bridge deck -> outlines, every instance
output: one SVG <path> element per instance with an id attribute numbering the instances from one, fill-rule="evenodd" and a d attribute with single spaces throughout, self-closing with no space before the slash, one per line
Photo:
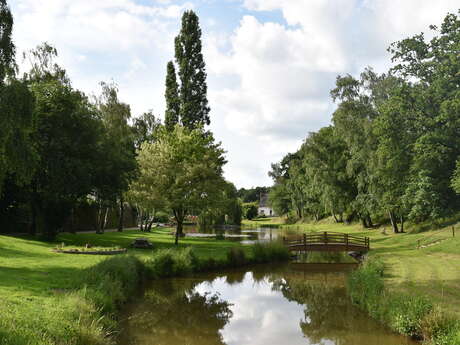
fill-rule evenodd
<path id="1" fill-rule="evenodd" d="M 370 248 L 370 242 L 368 237 L 361 237 L 347 234 L 332 232 L 323 232 L 321 233 L 317 233 L 303 234 L 302 236 L 290 237 L 289 238 L 283 237 L 283 243 L 291 251 L 348 251 L 367 252 Z"/>

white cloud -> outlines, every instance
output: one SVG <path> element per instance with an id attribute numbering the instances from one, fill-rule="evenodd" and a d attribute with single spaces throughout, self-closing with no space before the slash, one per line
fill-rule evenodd
<path id="1" fill-rule="evenodd" d="M 428 24 L 439 24 L 447 12 L 456 12 L 459 6 L 458 0 L 288 0 L 227 0 L 226 4 L 233 3 L 240 16 L 232 25 L 232 33 L 218 28 L 227 15 L 220 17 L 214 13 L 200 18 L 212 32 L 203 32 L 204 52 L 207 67 L 212 129 L 228 152 L 227 178 L 240 187 L 271 184 L 267 174 L 271 163 L 280 160 L 284 154 L 297 148 L 307 133 L 329 123 L 333 109 L 328 92 L 333 87 L 336 75 L 347 73 L 357 74 L 367 65 L 376 66 L 381 72 L 390 66 L 386 49 L 391 42 L 428 29 Z M 179 29 L 181 12 L 189 8 L 197 8 L 200 16 L 200 5 L 212 3 L 215 7 L 222 2 L 203 0 L 178 1 L 166 0 L 142 1 L 142 5 L 136 0 L 16 0 L 11 2 L 15 20 L 14 37 L 19 50 L 30 49 L 45 40 L 55 45 L 60 53 L 60 62 L 68 71 L 75 86 L 89 93 L 98 91 L 100 81 L 114 79 L 119 85 L 121 99 L 132 105 L 134 116 L 151 108 L 159 115 L 164 111 L 164 79 L 166 62 L 173 58 L 173 40 Z M 267 21 L 260 11 L 278 11 L 286 22 L 276 23 Z"/>
<path id="2" fill-rule="evenodd" d="M 215 125 L 215 131 L 224 141 L 230 152 L 240 152 L 253 157 L 249 159 L 236 157 L 238 163 L 231 161 L 227 172 L 230 180 L 237 181 L 246 186 L 271 183 L 267 176 L 271 162 L 278 161 L 289 150 L 295 150 L 309 131 L 316 130 L 328 123 L 334 108 L 329 97 L 329 92 L 333 87 L 337 74 L 351 73 L 357 75 L 368 64 L 383 72 L 391 65 L 386 49 L 390 43 L 427 29 L 430 24 L 440 23 L 448 11 L 455 12 L 459 6 L 457 0 L 443 0 L 435 2 L 428 0 L 411 0 L 402 2 L 390 0 L 243 0 L 243 5 L 254 13 L 242 18 L 239 25 L 230 37 L 225 38 L 209 37 L 206 52 L 209 73 L 220 77 L 220 82 L 210 88 L 211 107 L 217 111 L 219 124 Z M 257 18 L 257 11 L 281 11 L 287 24 L 264 22 Z M 250 172 L 244 177 L 240 172 L 240 168 Z M 222 76 L 233 82 L 226 86 Z M 245 148 L 239 148 L 241 142 L 247 144 Z"/>

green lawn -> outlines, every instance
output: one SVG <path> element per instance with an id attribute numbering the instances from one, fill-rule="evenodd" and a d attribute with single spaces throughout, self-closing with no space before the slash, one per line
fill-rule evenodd
<path id="1" fill-rule="evenodd" d="M 38 241 L 33 239 L 4 236 L 0 235 L 0 301 L 22 301 L 26 299 L 35 300 L 42 297 L 52 297 L 55 293 L 54 289 L 61 289 L 72 288 L 73 280 L 80 270 L 95 264 L 106 257 L 101 255 L 79 255 L 55 253 L 51 250 L 63 241 L 67 247 L 82 246 L 88 243 L 94 246 L 112 247 L 113 246 L 128 247 L 136 237 L 146 237 L 154 244 L 154 248 L 165 248 L 173 246 L 174 237 L 169 234 L 172 229 L 162 229 L 148 233 L 132 230 L 121 232 L 108 232 L 102 235 L 92 233 L 76 234 L 60 234 L 55 244 Z M 179 246 L 193 246 L 196 254 L 202 258 L 212 257 L 217 259 L 225 257 L 228 250 L 234 246 L 240 246 L 237 242 L 204 238 L 182 238 Z M 147 259 L 153 250 L 137 249 L 129 249 L 129 253 Z"/>
<path id="2" fill-rule="evenodd" d="M 101 235 L 91 234 L 61 234 L 54 244 L 38 241 L 34 239 L 0 236 L 0 308 L 1 312 L 0 327 L 0 345 L 2 345 L 2 322 L 6 322 L 8 332 L 13 324 L 17 334 L 29 331 L 34 335 L 48 332 L 48 336 L 43 338 L 49 339 L 49 334 L 57 334 L 65 331 L 61 323 L 55 321 L 69 309 L 75 307 L 61 302 L 64 292 L 77 287 L 76 280 L 85 268 L 96 264 L 106 257 L 94 255 L 78 255 L 54 253 L 52 249 L 63 241 L 67 247 L 82 246 L 88 243 L 94 246 L 111 247 L 115 246 L 126 247 L 137 237 L 146 237 L 158 248 L 172 247 L 174 238 L 170 235 L 171 229 L 157 229 L 151 233 L 142 233 L 133 229 L 122 233 L 110 232 Z M 382 229 L 364 230 L 358 225 L 349 225 L 326 223 L 318 224 L 295 224 L 287 227 L 301 231 L 337 231 L 371 237 L 371 255 L 381 257 L 387 265 L 386 280 L 388 288 L 420 293 L 429 296 L 447 310 L 456 313 L 460 316 L 460 231 L 454 239 L 450 228 L 416 234 L 392 234 L 387 226 L 387 234 L 382 234 Z M 193 246 L 197 255 L 202 258 L 224 258 L 231 247 L 241 246 L 236 242 L 206 238 L 182 238 L 180 246 Z M 141 258 L 148 258 L 153 250 L 130 250 L 129 252 Z M 274 225 L 283 222 L 278 218 L 270 218 L 268 224 Z M 418 243 L 422 245 L 436 243 L 429 247 L 417 249 Z M 267 219 L 250 223 L 262 226 Z M 37 338 L 37 344 L 52 344 L 49 342 L 40 342 Z M 249 252 L 249 246 L 244 249 Z"/>
<path id="3" fill-rule="evenodd" d="M 174 239 L 170 233 L 172 229 L 161 229 L 148 233 L 144 233 L 134 230 L 129 230 L 121 233 L 113 232 L 108 232 L 102 235 L 97 235 L 93 233 L 77 234 L 61 234 L 54 244 L 38 241 L 33 239 L 4 236 L 0 236 L 0 308 L 1 312 L 0 327 L 0 345 L 3 345 L 2 338 L 2 324 L 11 332 L 11 325 L 17 325 L 16 333 L 20 334 L 27 331 L 43 334 L 43 338 L 49 339 L 44 334 L 57 334 L 65 331 L 62 324 L 54 321 L 66 312 L 64 308 L 71 308 L 60 302 L 64 292 L 77 287 L 76 280 L 85 268 L 94 265 L 107 257 L 98 255 L 70 254 L 55 253 L 51 250 L 63 241 L 67 247 L 76 246 L 82 246 L 88 243 L 95 246 L 113 246 L 128 247 L 133 240 L 138 237 L 146 237 L 154 244 L 154 248 L 163 248 L 172 247 Z M 182 238 L 179 246 L 193 246 L 198 257 L 203 258 L 224 258 L 228 250 L 234 246 L 241 246 L 236 242 L 205 238 Z M 152 254 L 152 250 L 129 249 L 128 252 L 142 258 L 147 258 Z M 37 343 L 41 343 L 37 338 Z"/>
<path id="4" fill-rule="evenodd" d="M 365 230 L 358 224 L 349 225 L 326 222 L 322 222 L 315 224 L 305 224 L 283 225 L 283 228 L 296 229 L 302 232 L 309 231 L 332 231 L 348 233 L 371 237 L 371 248 L 370 255 L 382 258 L 386 265 L 386 283 L 389 288 L 427 295 L 436 303 L 440 304 L 443 308 L 460 316 L 460 223 L 455 225 L 456 230 L 456 237 L 452 236 L 451 226 L 432 231 L 416 233 L 393 234 L 390 227 L 386 226 L 386 234 L 382 234 L 383 227 L 377 229 Z M 281 219 L 274 218 L 269 220 L 268 224 L 282 223 Z M 263 219 L 256 222 L 260 226 L 264 224 Z M 245 221 L 246 224 L 254 224 L 254 221 Z M 431 245 L 426 247 L 418 249 L 418 244 L 422 246 Z"/>

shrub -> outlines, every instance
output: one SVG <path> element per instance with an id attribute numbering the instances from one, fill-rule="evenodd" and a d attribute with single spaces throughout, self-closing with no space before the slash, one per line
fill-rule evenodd
<path id="1" fill-rule="evenodd" d="M 183 249 L 162 249 L 155 251 L 151 259 L 146 261 L 146 265 L 149 271 L 149 275 L 153 278 L 163 277 L 167 277 L 175 275 L 183 275 L 194 271 L 194 270 L 198 265 L 197 259 L 191 248 L 187 248 Z"/>
<path id="2" fill-rule="evenodd" d="M 227 264 L 231 267 L 236 267 L 241 266 L 247 263 L 246 255 L 244 250 L 241 248 L 237 247 L 233 247 L 227 253 Z"/>
<path id="3" fill-rule="evenodd" d="M 290 255 L 288 250 L 282 243 L 278 242 L 268 242 L 266 243 L 256 243 L 252 246 L 253 256 L 254 262 L 258 263 L 275 262 L 285 261 L 289 259 Z"/>
<path id="4" fill-rule="evenodd" d="M 444 313 L 437 307 L 435 307 L 421 320 L 421 331 L 424 339 L 430 339 L 433 345 L 460 345 L 460 322 L 452 317 L 449 316 Z"/>
<path id="5" fill-rule="evenodd" d="M 160 211 L 157 211 L 154 217 L 154 221 L 156 222 L 163 223 L 168 223 L 170 218 L 168 213 Z"/>
<path id="6" fill-rule="evenodd" d="M 84 286 L 82 290 L 83 295 L 91 300 L 105 312 L 114 312 L 122 303 L 126 302 L 127 298 L 134 293 L 138 286 L 143 274 L 143 264 L 135 256 L 116 256 L 102 261 L 96 265 L 89 268 L 82 274 L 81 283 Z"/>
<path id="7" fill-rule="evenodd" d="M 371 316 L 378 318 L 382 318 L 381 304 L 381 300 L 384 290 L 384 285 L 380 263 L 373 261 L 365 261 L 361 268 L 350 273 L 347 282 L 347 288 L 353 302 L 359 305 L 364 309 L 368 311 Z"/>
<path id="8" fill-rule="evenodd" d="M 423 297 L 402 294 L 398 294 L 393 296 L 390 304 L 391 308 L 389 311 L 390 325 L 394 330 L 402 334 L 404 334 L 414 338 L 421 339 L 423 338 L 422 329 L 422 321 L 431 311 L 433 307 L 431 303 Z"/>
<path id="9" fill-rule="evenodd" d="M 242 208 L 243 216 L 247 219 L 251 220 L 257 217 L 258 213 L 257 203 L 253 202 L 251 203 L 243 203 Z"/>

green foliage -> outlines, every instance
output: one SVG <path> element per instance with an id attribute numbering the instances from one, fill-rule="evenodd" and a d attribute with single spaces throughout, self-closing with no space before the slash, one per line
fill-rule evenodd
<path id="1" fill-rule="evenodd" d="M 232 183 L 225 181 L 221 188 L 221 192 L 219 196 L 212 205 L 210 205 L 199 214 L 198 221 L 198 225 L 203 229 L 208 229 L 217 226 L 226 224 L 235 225 L 240 225 L 242 218 L 242 205 L 240 200 L 237 196 L 237 192 L 236 188 Z"/>
<path id="2" fill-rule="evenodd" d="M 298 218 L 309 217 L 318 220 L 329 214 L 338 222 L 360 219 L 364 227 L 373 227 L 375 219 L 389 218 L 395 233 L 403 232 L 406 219 L 418 223 L 449 216 L 458 211 L 460 206 L 457 165 L 460 149 L 458 130 L 460 123 L 459 59 L 457 55 L 460 33 L 460 20 L 457 14 L 448 14 L 440 27 L 431 26 L 433 38 L 429 41 L 421 34 L 393 43 L 389 48 L 394 66 L 389 72 L 378 75 L 370 68 L 366 68 L 358 79 L 348 75 L 337 77 L 336 86 L 331 92 L 331 96 L 338 106 L 332 117 L 333 125 L 310 134 L 296 153 L 286 155 L 279 163 L 273 165 L 270 174 L 275 183 L 271 197 L 272 202 L 282 215 L 295 210 Z"/>
<path id="3" fill-rule="evenodd" d="M 356 260 L 355 260 L 346 253 L 342 252 L 311 252 L 306 254 L 306 262 L 311 263 L 356 263 Z"/>
<path id="4" fill-rule="evenodd" d="M 6 0 L 0 0 L 0 67 L 0 88 L 2 87 L 5 79 L 8 75 L 13 75 L 16 67 L 15 60 L 15 46 L 12 40 L 13 18 L 10 10 Z"/>
<path id="5" fill-rule="evenodd" d="M 130 295 L 131 297 L 139 285 L 143 275 L 143 265 L 138 258 L 131 256 L 117 256 L 102 261 L 98 264 L 87 269 L 82 276 L 81 281 L 84 286 L 82 293 L 85 297 L 90 299 L 94 303 L 105 313 L 115 313 L 121 305 L 126 302 Z"/>
<path id="6" fill-rule="evenodd" d="M 180 101 L 180 123 L 187 128 L 192 129 L 203 127 L 210 124 L 210 120 L 209 115 L 210 109 L 208 105 L 205 63 L 202 55 L 201 30 L 199 24 L 199 18 L 192 10 L 184 11 L 182 18 L 182 23 L 180 33 L 175 39 L 175 55 L 180 83 L 179 95 Z M 168 64 L 168 75 L 170 75 L 172 81 L 172 72 L 169 71 L 170 67 Z M 172 98 L 167 96 L 167 102 L 171 102 Z M 174 100 L 175 106 L 176 108 L 177 104 Z M 173 88 L 168 88 L 167 91 Z"/>
<path id="7" fill-rule="evenodd" d="M 257 263 L 279 262 L 286 261 L 291 257 L 288 250 L 282 243 L 278 242 L 269 242 L 267 243 L 255 243 L 252 247 L 253 256 L 253 260 Z"/>
<path id="8" fill-rule="evenodd" d="M 175 69 L 174 64 L 171 60 L 167 65 L 166 86 L 165 97 L 166 101 L 165 120 L 165 127 L 169 130 L 174 130 L 175 125 L 179 123 L 180 115 L 180 108 L 179 87 L 177 83 Z"/>
<path id="9" fill-rule="evenodd" d="M 256 187 L 254 188 L 247 189 L 243 188 L 239 189 L 237 192 L 238 197 L 242 200 L 243 203 L 246 203 L 259 202 L 261 194 L 265 194 L 269 192 L 271 188 L 269 187 Z"/>
<path id="10" fill-rule="evenodd" d="M 35 81 L 31 86 L 32 91 L 35 97 L 35 115 L 37 122 L 33 139 L 39 158 L 32 185 L 33 195 L 31 200 L 36 200 L 34 206 L 38 215 L 37 226 L 51 238 L 63 224 L 71 209 L 78 199 L 85 197 L 92 191 L 99 175 L 99 167 L 95 163 L 104 155 L 99 150 L 102 127 L 95 110 L 84 95 L 57 79 Z"/>
<path id="11" fill-rule="evenodd" d="M 385 323 L 397 332 L 414 338 L 423 340 L 430 344 L 437 345 L 458 344 L 457 332 L 460 328 L 460 323 L 443 312 L 424 297 L 391 291 L 385 290 L 383 280 L 383 265 L 380 261 L 372 260 L 367 260 L 363 266 L 349 275 L 347 282 L 348 290 L 353 302 L 357 304 L 364 309 L 373 317 Z"/>
<path id="12" fill-rule="evenodd" d="M 242 207 L 242 211 L 245 218 L 251 220 L 257 217 L 258 213 L 258 210 L 257 203 L 243 203 Z"/>
<path id="13" fill-rule="evenodd" d="M 458 159 L 456 164 L 456 168 L 452 177 L 451 183 L 452 187 L 458 195 L 459 193 L 460 195 L 460 159 Z"/>
<path id="14" fill-rule="evenodd" d="M 146 265 L 149 274 L 152 278 L 156 278 L 174 276 L 182 275 L 193 272 L 197 264 L 197 258 L 190 247 L 183 249 L 162 249 L 155 251 L 151 259 L 146 261 Z"/>
<path id="15" fill-rule="evenodd" d="M 159 211 L 160 212 L 156 212 L 155 215 L 154 219 L 156 222 L 163 223 L 165 224 L 169 222 L 170 218 L 170 216 L 167 212 Z"/>
<path id="16" fill-rule="evenodd" d="M 137 201 L 154 206 L 163 207 L 172 211 L 178 224 L 176 242 L 178 241 L 178 237 L 182 232 L 182 224 L 187 213 L 192 210 L 196 211 L 209 209 L 215 202 L 220 202 L 225 182 L 222 176 L 223 166 L 226 162 L 220 144 L 216 144 L 211 134 L 204 135 L 199 129 L 191 131 L 177 124 L 173 131 L 168 131 L 163 128 L 158 134 L 157 142 L 143 144 L 138 154 L 137 160 L 139 167 L 139 177 L 131 186 L 131 191 L 144 196 Z"/>
<path id="17" fill-rule="evenodd" d="M 26 82 L 10 78 L 7 83 L 0 82 L 0 117 L 2 125 L 0 128 L 0 194 L 2 191 L 5 177 L 10 176 L 14 178 L 10 183 L 15 183 L 19 185 L 23 185 L 29 183 L 33 175 L 37 158 L 36 151 L 33 144 L 32 135 L 34 131 L 34 120 L 35 116 L 33 111 L 34 105 L 34 99 L 33 95 L 30 91 Z"/>
<path id="18" fill-rule="evenodd" d="M 227 264 L 232 267 L 238 267 L 243 265 L 247 263 L 246 253 L 243 249 L 235 247 L 236 248 L 231 248 L 231 250 L 227 252 Z"/>

